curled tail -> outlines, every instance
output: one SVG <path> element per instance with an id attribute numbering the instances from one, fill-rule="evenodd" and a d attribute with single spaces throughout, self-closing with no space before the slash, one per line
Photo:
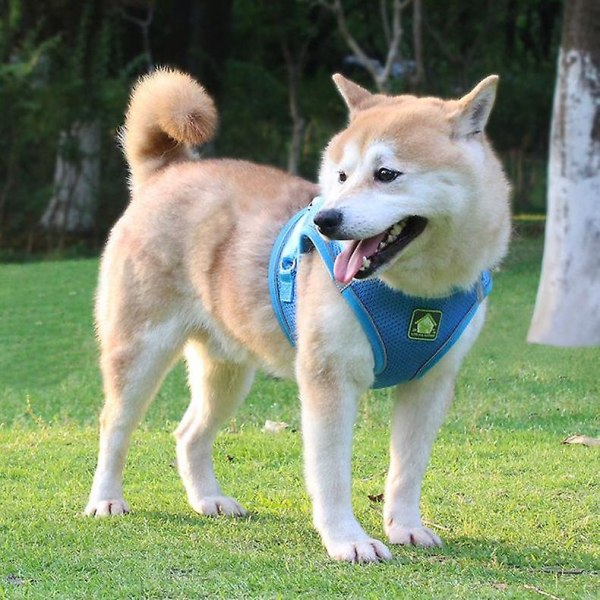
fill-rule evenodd
<path id="1" fill-rule="evenodd" d="M 174 70 L 160 69 L 139 79 L 132 92 L 124 126 L 120 135 L 123 148 L 131 172 L 131 186 L 134 190 L 144 183 L 150 176 L 172 162 L 188 160 L 192 159 L 191 148 L 209 141 L 213 138 L 217 123 L 217 111 L 211 98 L 200 84 L 187 74 Z"/>

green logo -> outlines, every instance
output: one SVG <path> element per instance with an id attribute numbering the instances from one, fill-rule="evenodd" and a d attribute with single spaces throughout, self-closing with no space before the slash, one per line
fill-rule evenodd
<path id="1" fill-rule="evenodd" d="M 436 310 L 414 309 L 408 331 L 408 338 L 415 340 L 433 341 L 437 338 L 442 316 L 442 312 Z"/>

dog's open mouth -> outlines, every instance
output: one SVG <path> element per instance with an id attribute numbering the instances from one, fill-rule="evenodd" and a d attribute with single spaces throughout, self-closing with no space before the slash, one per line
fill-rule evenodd
<path id="1" fill-rule="evenodd" d="M 360 240 L 352 240 L 336 258 L 334 266 L 334 276 L 337 281 L 347 284 L 353 279 L 363 279 L 371 275 L 382 266 L 388 262 L 422 233 L 428 222 L 426 218 L 417 216 L 412 216 L 404 219 L 383 232 L 372 237 Z"/>

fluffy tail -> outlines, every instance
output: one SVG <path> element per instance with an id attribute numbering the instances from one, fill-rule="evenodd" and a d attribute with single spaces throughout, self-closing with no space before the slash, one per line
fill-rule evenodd
<path id="1" fill-rule="evenodd" d="M 201 85 L 188 75 L 178 71 L 166 69 L 160 69 L 139 79 L 132 92 L 124 126 L 120 135 L 123 148 L 131 172 L 131 186 L 134 190 L 144 183 L 150 176 L 172 162 L 188 160 L 192 159 L 191 148 L 209 141 L 213 138 L 217 123 L 217 112 L 212 100 Z"/>

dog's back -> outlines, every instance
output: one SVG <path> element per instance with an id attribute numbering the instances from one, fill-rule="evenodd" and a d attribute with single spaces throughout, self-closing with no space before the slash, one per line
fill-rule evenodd
<path id="1" fill-rule="evenodd" d="M 250 351 L 266 368 L 280 374 L 290 375 L 290 352 L 270 310 L 266 272 L 270 248 L 282 224 L 297 210 L 309 203 L 317 191 L 314 185 L 274 168 L 231 159 L 198 159 L 193 152 L 194 147 L 211 141 L 217 125 L 217 112 L 211 99 L 200 85 L 189 76 L 176 71 L 159 70 L 141 79 L 134 88 L 120 138 L 130 170 L 131 203 L 111 233 L 103 258 L 97 298 L 96 317 L 103 353 L 111 355 L 114 344 L 121 345 L 119 331 L 137 332 L 150 322 L 161 322 L 170 311 L 175 311 L 187 333 L 195 335 L 212 334 L 226 355 L 229 350 L 234 354 Z M 262 343 L 271 336 L 276 339 L 274 351 L 272 341 Z M 128 306 L 127 312 L 116 309 L 119 305 Z"/>

